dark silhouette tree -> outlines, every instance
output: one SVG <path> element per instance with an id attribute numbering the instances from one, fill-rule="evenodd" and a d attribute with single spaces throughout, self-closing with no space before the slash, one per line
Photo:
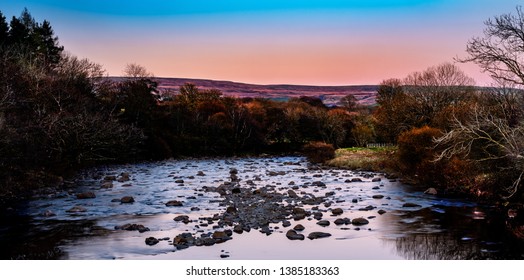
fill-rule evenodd
<path id="1" fill-rule="evenodd" d="M 524 20 L 524 13 L 521 6 L 517 6 L 516 10 L 516 14 L 504 14 L 485 21 L 484 37 L 475 37 L 468 42 L 467 47 L 468 57 L 459 60 L 463 62 L 473 62 L 477 64 L 494 79 L 498 81 L 505 81 L 520 85 L 524 85 Z"/>
<path id="2" fill-rule="evenodd" d="M 0 47 L 5 43 L 8 37 L 9 31 L 9 26 L 4 15 L 3 15 L 1 11 L 0 12 Z"/>

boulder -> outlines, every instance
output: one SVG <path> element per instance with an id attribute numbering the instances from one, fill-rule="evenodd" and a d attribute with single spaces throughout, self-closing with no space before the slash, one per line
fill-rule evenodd
<path id="1" fill-rule="evenodd" d="M 76 198 L 79 199 L 89 199 L 96 198 L 96 197 L 95 193 L 88 191 L 89 192 L 85 192 L 76 194 Z"/>
<path id="2" fill-rule="evenodd" d="M 384 198 L 384 195 L 373 195 L 372 198 L 375 199 L 380 199 Z"/>
<path id="3" fill-rule="evenodd" d="M 183 206 L 183 203 L 181 201 L 173 200 L 172 201 L 168 201 L 165 205 L 169 207 L 178 207 Z"/>
<path id="4" fill-rule="evenodd" d="M 401 206 L 407 208 L 421 207 L 422 206 L 414 203 L 411 203 L 407 202 L 409 203 L 405 203 Z"/>
<path id="5" fill-rule="evenodd" d="M 135 202 L 134 198 L 131 196 L 125 196 L 121 198 L 120 201 L 120 202 L 124 204 L 128 203 L 132 203 Z"/>
<path id="6" fill-rule="evenodd" d="M 327 220 L 322 220 L 318 222 L 317 221 L 317 225 L 325 227 L 330 225 L 330 222 Z"/>
<path id="7" fill-rule="evenodd" d="M 159 243 L 159 240 L 154 237 L 149 237 L 145 239 L 145 243 L 150 246 L 157 245 L 155 244 Z"/>
<path id="8" fill-rule="evenodd" d="M 301 231 L 305 229 L 305 227 L 301 224 L 297 224 L 293 229 L 297 231 Z"/>
<path id="9" fill-rule="evenodd" d="M 359 226 L 368 224 L 369 222 L 368 220 L 362 217 L 358 218 L 356 218 L 351 221 L 352 224 L 356 226 Z"/>
<path id="10" fill-rule="evenodd" d="M 121 173 L 119 178 L 116 180 L 119 182 L 123 182 L 130 181 L 130 177 L 129 173 L 125 172 Z"/>
<path id="11" fill-rule="evenodd" d="M 339 218 L 334 221 L 334 223 L 337 225 L 346 225 L 351 224 L 351 220 L 348 218 Z"/>
<path id="12" fill-rule="evenodd" d="M 331 211 L 333 215 L 338 216 L 336 215 L 341 215 L 343 212 L 344 211 L 340 208 L 336 208 Z"/>
<path id="13" fill-rule="evenodd" d="M 243 227 L 240 225 L 236 225 L 235 227 L 234 225 L 233 231 L 238 234 L 242 234 L 243 232 Z"/>
<path id="14" fill-rule="evenodd" d="M 306 237 L 302 234 L 297 233 L 295 230 L 288 230 L 286 234 L 286 237 L 290 240 L 304 240 L 305 238 Z"/>
<path id="15" fill-rule="evenodd" d="M 386 211 L 382 209 L 381 209 L 377 211 L 378 214 L 383 215 L 385 212 L 386 214 Z"/>
<path id="16" fill-rule="evenodd" d="M 190 222 L 189 216 L 185 215 L 180 215 L 176 217 L 173 220 L 177 222 L 182 222 L 186 224 Z"/>
<path id="17" fill-rule="evenodd" d="M 312 232 L 308 235 L 308 239 L 313 240 L 313 239 L 326 238 L 331 236 L 331 234 L 330 233 L 318 232 Z"/>

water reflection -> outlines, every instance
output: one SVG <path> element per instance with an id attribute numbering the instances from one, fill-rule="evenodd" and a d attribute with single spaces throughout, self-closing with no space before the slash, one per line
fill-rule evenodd
<path id="1" fill-rule="evenodd" d="M 501 219 L 487 209 L 482 209 L 478 207 L 445 207 L 437 206 L 438 210 L 427 208 L 416 211 L 405 213 L 398 212 L 391 216 L 389 232 L 385 236 L 385 242 L 394 246 L 398 254 L 406 259 L 425 260 L 457 260 L 480 259 L 523 259 L 524 246 L 522 241 L 515 238 L 504 229 L 503 219 Z"/>
<path id="2" fill-rule="evenodd" d="M 39 198 L 18 207 L 16 213 L 0 213 L 0 258 L 5 259 L 76 259 L 151 258 L 160 257 L 168 259 L 214 259 L 218 257 L 217 252 L 223 249 L 232 253 L 231 259 L 409 259 L 523 259 L 524 246 L 505 231 L 504 219 L 498 217 L 488 208 L 469 202 L 432 196 L 398 182 L 391 182 L 379 174 L 345 170 L 310 169 L 307 161 L 298 157 L 222 160 L 200 160 L 170 161 L 110 167 L 86 172 L 85 177 L 77 179 L 77 188 Z M 270 237 L 253 230 L 250 234 L 235 235 L 232 240 L 222 244 L 204 248 L 194 248 L 173 252 L 174 248 L 167 240 L 153 246 L 144 245 L 145 237 L 171 238 L 183 232 L 213 233 L 215 224 L 201 223 L 217 213 L 225 211 L 227 204 L 217 192 L 208 192 L 205 188 L 218 186 L 231 178 L 230 168 L 237 168 L 241 188 L 255 189 L 269 186 L 279 193 L 288 194 L 291 189 L 297 195 L 305 197 L 323 197 L 326 201 L 317 205 L 296 205 L 312 211 L 324 213 L 322 218 L 332 224 L 326 227 L 317 226 L 316 219 L 295 221 L 291 219 L 292 227 L 299 222 L 306 227 L 305 234 L 315 231 L 329 232 L 333 237 L 320 240 L 290 241 L 285 236 L 286 228 L 280 224 L 270 224 L 274 232 Z M 104 175 L 120 175 L 124 171 L 132 175 L 129 182 L 114 181 L 111 188 L 102 187 L 100 181 Z M 359 217 L 369 218 L 369 224 L 362 226 L 335 226 L 336 218 L 354 219 Z M 150 229 L 147 233 L 114 229 L 125 224 L 140 224 Z M 96 199 L 77 199 L 75 193 L 85 191 L 96 192 Z M 187 215 L 193 222 L 186 224 L 172 220 L 179 215 Z M 183 207 L 166 207 L 165 203 L 174 199 L 183 201 Z M 123 196 L 133 196 L 135 201 L 131 204 L 119 202 Z M 345 210 L 341 216 L 330 216 L 333 207 Z M 77 213 L 69 211 L 75 207 L 82 207 L 85 211 Z M 403 207 L 406 203 L 416 204 L 418 207 Z M 291 199 L 281 203 L 296 203 Z"/>

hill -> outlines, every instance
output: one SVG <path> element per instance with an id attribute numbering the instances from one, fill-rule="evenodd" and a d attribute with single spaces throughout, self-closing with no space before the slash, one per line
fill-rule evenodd
<path id="1" fill-rule="evenodd" d="M 242 83 L 227 81 L 222 81 L 199 79 L 177 78 L 154 78 L 159 84 L 160 90 L 172 90 L 177 91 L 179 87 L 187 83 L 193 83 L 201 89 L 218 89 L 226 96 L 233 96 L 241 98 L 249 97 L 252 98 L 265 98 L 279 100 L 286 100 L 290 98 L 303 96 L 318 97 L 328 106 L 336 105 L 341 98 L 347 95 L 354 95 L 360 104 L 367 105 L 374 105 L 378 86 L 374 85 L 340 86 L 321 86 L 299 85 L 259 85 Z"/>

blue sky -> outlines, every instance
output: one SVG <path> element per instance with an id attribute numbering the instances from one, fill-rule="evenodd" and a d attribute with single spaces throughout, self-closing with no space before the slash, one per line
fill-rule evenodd
<path id="1" fill-rule="evenodd" d="M 498 1 L 472 0 L 457 1 L 445 0 L 419 1 L 415 0 L 393 1 L 210 1 L 121 1 L 63 1 L 57 0 L 25 1 L 3 0 L 0 9 L 6 17 L 18 16 L 25 6 L 38 21 L 49 20 L 61 42 L 70 53 L 104 65 L 110 75 L 119 75 L 127 62 L 139 63 L 158 76 L 219 79 L 264 84 L 282 83 L 335 85 L 348 84 L 376 84 L 385 79 L 395 77 L 401 78 L 414 71 L 420 71 L 432 65 L 451 61 L 458 56 L 464 56 L 467 42 L 472 36 L 482 35 L 483 22 L 493 16 L 514 11 L 519 1 L 502 0 Z M 490 81 L 474 65 L 458 65 L 480 84 L 486 84 Z"/>

